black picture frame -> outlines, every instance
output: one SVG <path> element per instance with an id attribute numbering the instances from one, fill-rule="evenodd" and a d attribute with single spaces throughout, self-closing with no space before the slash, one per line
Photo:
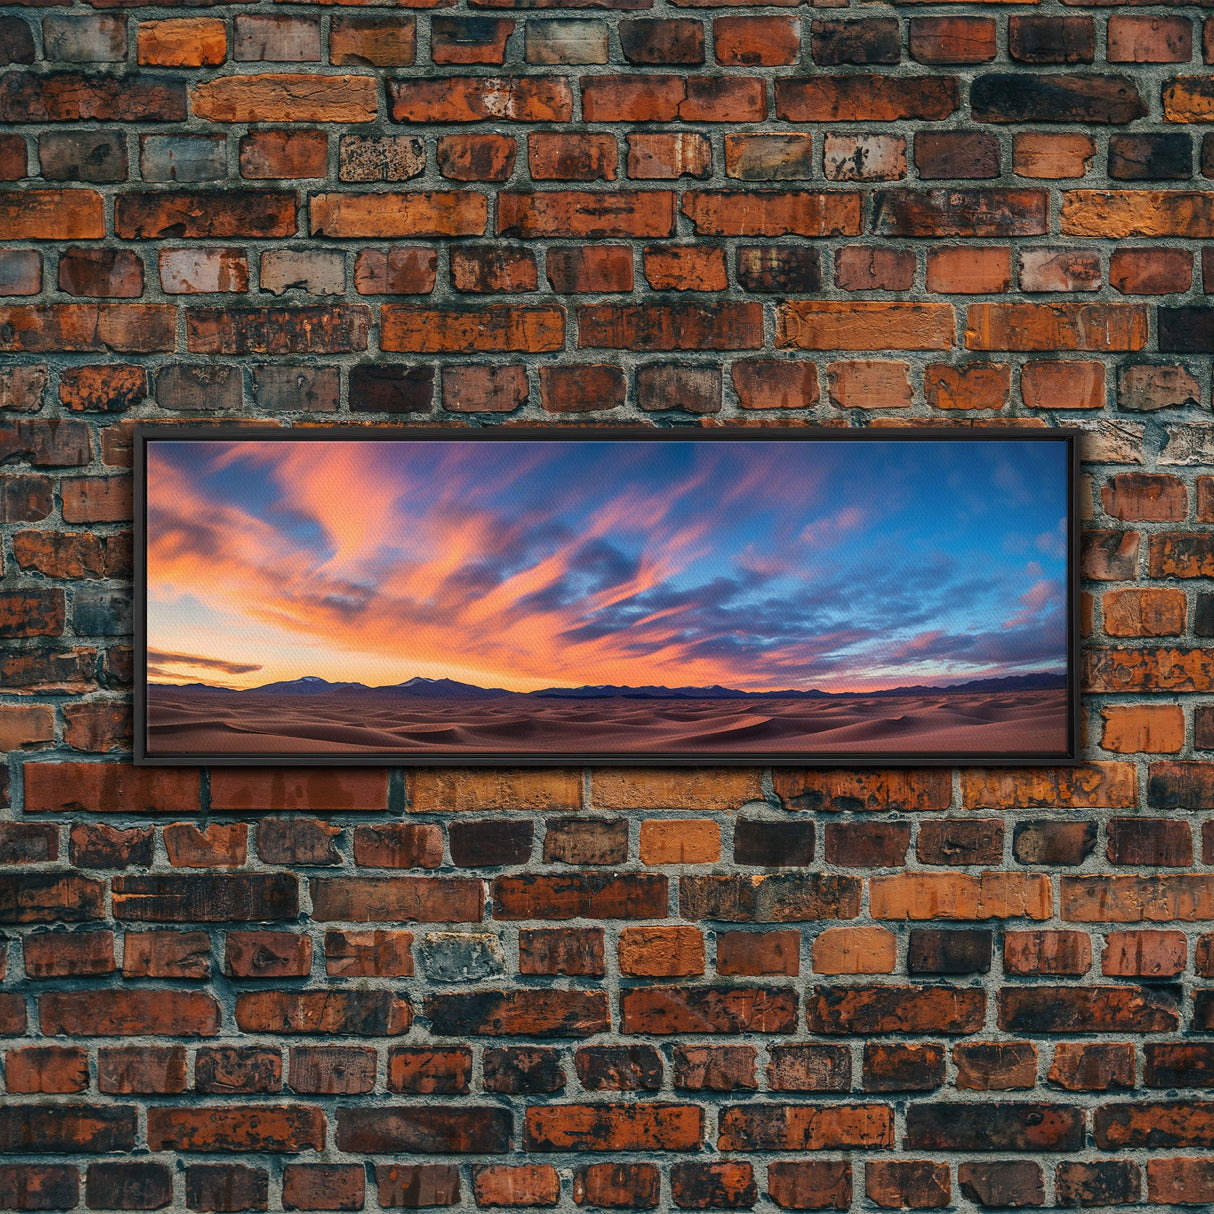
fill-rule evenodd
<path id="1" fill-rule="evenodd" d="M 1064 428 L 839 427 L 716 426 L 667 428 L 504 425 L 481 427 L 426 427 L 333 426 L 279 427 L 219 424 L 171 425 L 141 423 L 134 426 L 134 625 L 135 629 L 134 762 L 140 766 L 217 766 L 526 767 L 625 766 L 632 767 L 779 766 L 868 768 L 982 766 L 1017 767 L 1073 765 L 1079 761 L 1079 430 Z M 1062 444 L 1066 454 L 1066 632 L 1065 747 L 1057 751 L 932 753 L 889 749 L 813 752 L 796 750 L 660 752 L 646 751 L 470 751 L 228 752 L 172 751 L 148 746 L 148 444 L 227 440 L 290 442 L 345 441 L 458 442 L 667 442 L 728 443 L 733 441 L 799 443 L 881 442 L 914 445 L 941 441 L 999 443 L 1021 442 Z"/>

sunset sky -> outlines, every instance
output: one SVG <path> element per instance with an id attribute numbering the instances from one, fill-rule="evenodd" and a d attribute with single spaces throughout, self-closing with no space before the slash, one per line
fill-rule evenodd
<path id="1" fill-rule="evenodd" d="M 936 684 L 1065 668 L 1066 444 L 1013 441 L 372 441 L 364 440 L 149 441 L 148 448 L 148 675 L 151 682 L 247 687 L 310 675 L 382 686 L 421 676 L 520 690 L 587 684 L 721 685 L 744 689 L 866 690 L 913 683 Z"/>

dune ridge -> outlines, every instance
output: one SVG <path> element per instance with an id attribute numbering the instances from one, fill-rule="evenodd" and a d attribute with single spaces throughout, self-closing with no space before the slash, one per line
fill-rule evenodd
<path id="1" fill-rule="evenodd" d="M 151 686 L 148 691 L 147 744 L 149 755 L 314 753 L 445 754 L 501 753 L 505 754 L 722 753 L 816 754 L 870 752 L 894 754 L 1062 754 L 1067 748 L 1067 706 L 1065 689 L 836 697 L 825 699 L 705 700 L 607 697 L 575 703 L 511 694 L 486 700 L 458 697 L 412 704 L 397 697 L 327 692 L 287 701 L 273 693 L 227 692 L 206 688 Z"/>

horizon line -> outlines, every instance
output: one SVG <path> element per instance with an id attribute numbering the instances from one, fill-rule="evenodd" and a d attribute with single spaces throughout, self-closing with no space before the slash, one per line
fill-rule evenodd
<path id="1" fill-rule="evenodd" d="M 350 683 L 369 691 L 396 690 L 417 679 L 430 684 L 445 682 L 478 690 L 523 696 L 600 687 L 619 687 L 622 691 L 637 690 L 643 687 L 664 687 L 668 690 L 709 690 L 714 688 L 746 696 L 819 694 L 825 696 L 848 695 L 866 695 L 923 688 L 934 691 L 942 691 L 966 686 L 970 683 L 1019 680 L 1043 676 L 1070 677 L 1066 666 L 1010 675 L 980 675 L 940 684 L 917 682 L 854 690 L 832 691 L 817 687 L 749 690 L 718 684 L 671 687 L 664 684 L 572 684 L 567 686 L 553 685 L 528 691 L 516 691 L 506 688 L 487 686 L 446 678 L 434 679 L 415 676 L 397 683 L 373 685 L 356 680 L 332 680 L 310 675 L 272 681 L 258 686 L 242 687 L 210 683 L 197 679 L 184 683 L 146 679 L 146 686 L 178 688 L 203 687 L 212 690 L 236 692 L 259 691 L 277 684 L 294 684 L 310 678 L 332 687 Z"/>

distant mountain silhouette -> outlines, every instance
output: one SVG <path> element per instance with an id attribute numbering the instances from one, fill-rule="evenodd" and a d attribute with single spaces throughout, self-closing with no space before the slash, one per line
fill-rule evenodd
<path id="1" fill-rule="evenodd" d="M 415 677 L 399 684 L 372 686 L 359 682 L 333 682 L 314 676 L 305 676 L 295 680 L 273 683 L 246 690 L 257 692 L 290 695 L 307 695 L 340 692 L 370 691 L 385 694 L 400 694 L 412 697 L 449 698 L 473 696 L 489 698 L 515 694 L 503 689 L 481 687 L 448 679 L 434 679 Z"/>
<path id="2" fill-rule="evenodd" d="M 725 700 L 779 698 L 819 699 L 855 695 L 873 696 L 928 695 L 945 693 L 998 692 L 1065 689 L 1068 677 L 1063 673 L 1040 673 L 1026 675 L 989 678 L 938 686 L 916 684 L 873 691 L 833 693 L 818 689 L 751 692 L 715 685 L 704 687 L 685 686 L 673 688 L 659 685 L 589 685 L 569 688 L 551 687 L 529 693 L 516 693 L 500 688 L 487 688 L 451 680 L 415 677 L 399 684 L 371 686 L 358 682 L 333 682 L 314 676 L 272 683 L 245 690 L 252 693 L 291 696 L 368 692 L 410 699 L 418 698 L 437 699 L 497 698 L 520 694 L 549 698 L 588 700 L 604 698 L 657 699 L 718 699 Z M 182 690 L 228 691 L 233 689 L 195 682 L 187 684 L 155 684 Z"/>

